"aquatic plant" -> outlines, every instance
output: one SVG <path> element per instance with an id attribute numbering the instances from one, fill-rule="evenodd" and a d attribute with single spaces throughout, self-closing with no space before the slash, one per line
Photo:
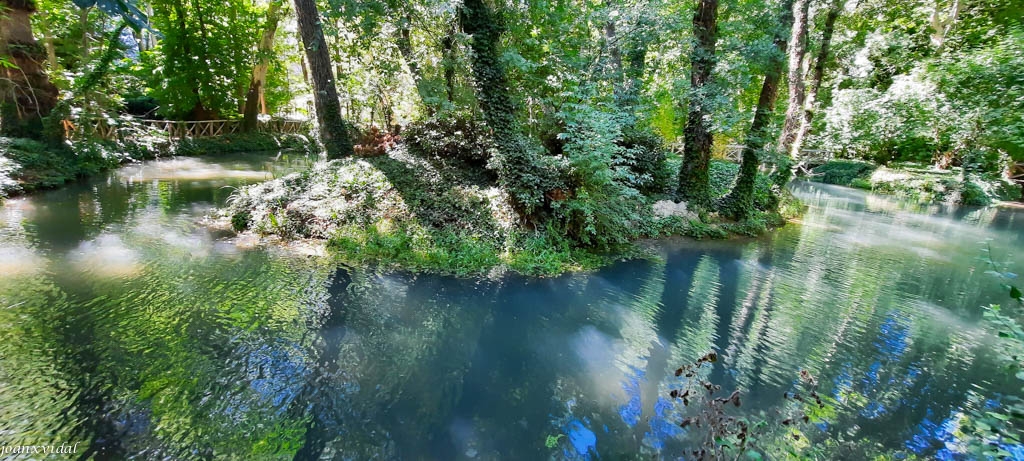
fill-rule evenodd
<path id="1" fill-rule="evenodd" d="M 1002 288 L 1013 302 L 1010 308 L 1005 309 L 999 305 L 985 306 L 984 319 L 1000 338 L 998 353 L 1007 373 L 1021 381 L 1018 395 L 1004 395 L 998 399 L 999 405 L 993 408 L 989 405 L 980 405 L 981 409 L 973 410 L 968 418 L 961 422 L 961 429 L 966 440 L 969 451 L 976 456 L 997 459 L 1008 459 L 1014 456 L 1009 450 L 1015 448 L 1020 451 L 1022 440 L 1021 435 L 1024 431 L 1024 361 L 1024 330 L 1018 321 L 1024 310 L 1024 300 L 1021 289 L 1013 282 L 1019 277 L 993 258 L 991 244 L 982 249 L 984 256 L 981 258 L 989 268 L 985 273 L 998 279 Z"/>
<path id="2" fill-rule="evenodd" d="M 817 381 L 807 370 L 800 370 L 799 389 L 784 394 L 784 399 L 794 404 L 775 412 L 773 419 L 763 412 L 757 417 L 744 416 L 733 412 L 742 405 L 742 393 L 737 389 L 723 397 L 716 397 L 722 390 L 722 385 L 712 383 L 706 376 L 713 364 L 719 360 L 718 352 L 712 351 L 692 362 L 677 369 L 674 376 L 684 378 L 685 384 L 681 389 L 672 389 L 668 396 L 690 409 L 689 415 L 683 418 L 678 426 L 689 431 L 689 436 L 696 444 L 688 449 L 687 458 L 705 461 L 735 459 L 761 459 L 781 450 L 787 455 L 800 457 L 801 449 L 808 446 L 806 437 L 800 429 L 800 425 L 820 422 L 817 417 L 826 406 L 822 397 L 817 392 Z"/>

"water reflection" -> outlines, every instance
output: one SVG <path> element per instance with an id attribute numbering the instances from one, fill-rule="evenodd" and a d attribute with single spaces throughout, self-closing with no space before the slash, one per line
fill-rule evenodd
<path id="1" fill-rule="evenodd" d="M 0 214 L 0 379 L 0 444 L 82 442 L 82 459 L 564 459 L 677 458 L 693 443 L 693 433 L 678 426 L 691 410 L 666 396 L 682 383 L 673 371 L 714 348 L 722 357 L 706 378 L 744 394 L 744 414 L 781 409 L 802 368 L 817 376 L 826 404 L 812 439 L 840 438 L 928 456 L 957 458 L 956 423 L 974 404 L 967 395 L 995 396 L 1012 384 L 990 356 L 991 339 L 978 324 L 978 306 L 999 299 L 994 282 L 981 275 L 978 243 L 992 238 L 993 254 L 1021 265 L 1022 213 L 1013 210 L 922 208 L 829 185 L 797 184 L 794 189 L 811 206 L 802 223 L 750 242 L 667 242 L 663 261 L 627 261 L 591 274 L 537 280 L 515 276 L 474 280 L 337 268 L 326 260 L 236 242 L 206 230 L 196 221 L 235 187 L 266 175 L 267 159 L 192 160 L 145 164 L 96 181 L 6 203 Z M 269 169 L 280 175 L 303 164 L 270 160 Z"/>

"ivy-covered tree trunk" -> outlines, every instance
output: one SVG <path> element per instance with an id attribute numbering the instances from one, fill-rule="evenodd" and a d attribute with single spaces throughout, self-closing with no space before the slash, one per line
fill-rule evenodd
<path id="1" fill-rule="evenodd" d="M 276 32 L 281 15 L 282 0 L 272 0 L 269 5 L 266 15 L 266 25 L 257 49 L 256 63 L 253 69 L 251 78 L 245 101 L 242 126 L 243 130 L 248 132 L 255 131 L 258 127 L 258 115 L 261 111 L 261 107 L 265 107 L 264 93 Z"/>
<path id="2" fill-rule="evenodd" d="M 298 26 L 304 47 L 314 91 L 314 100 L 321 140 L 327 151 L 328 157 L 333 158 L 349 156 L 353 154 L 353 144 L 349 134 L 348 125 L 341 115 L 341 107 L 334 76 L 332 72 L 332 65 L 328 47 L 324 37 L 320 16 L 315 0 L 294 0 Z"/>
<path id="3" fill-rule="evenodd" d="M 508 191 L 519 214 L 524 217 L 531 215 L 543 202 L 544 193 L 555 187 L 556 172 L 549 166 L 545 166 L 535 149 L 531 148 L 518 126 L 515 116 L 516 108 L 509 91 L 509 86 L 500 53 L 500 37 L 504 31 L 499 18 L 482 0 L 465 0 L 459 15 L 463 31 L 471 36 L 472 66 L 478 100 L 488 126 L 493 130 L 494 140 L 500 151 L 491 158 L 489 166 L 496 171 L 500 185 Z"/>
<path id="4" fill-rule="evenodd" d="M 623 62 L 618 40 L 615 21 L 610 19 L 605 25 L 604 30 L 604 37 L 609 57 L 609 64 L 611 76 L 615 84 L 615 89 L 616 93 L 621 91 L 624 81 Z"/>
<path id="5" fill-rule="evenodd" d="M 840 0 L 833 0 L 827 14 L 822 34 L 821 44 L 815 59 L 815 63 L 804 105 L 803 119 L 796 139 L 793 148 L 796 152 L 800 151 L 807 136 L 810 132 L 815 114 L 815 108 L 829 58 L 832 38 L 834 33 L 835 24 L 844 6 Z"/>
<path id="6" fill-rule="evenodd" d="M 42 65 L 46 60 L 46 53 L 33 36 L 30 17 L 36 10 L 32 0 L 0 0 L 0 6 L 3 10 L 0 14 L 0 133 L 11 136 L 42 137 L 42 118 L 50 113 L 58 102 L 58 90 L 50 81 Z"/>
<path id="7" fill-rule="evenodd" d="M 691 84 L 688 108 L 688 117 L 684 131 L 684 158 L 680 173 L 678 194 L 680 198 L 701 207 L 710 205 L 711 200 L 709 168 L 713 136 L 710 129 L 710 105 L 705 87 L 711 82 L 713 69 L 717 61 L 716 56 L 717 28 L 718 0 L 699 0 L 696 13 L 693 18 L 693 32 L 695 42 L 690 56 L 691 68 Z"/>
<path id="8" fill-rule="evenodd" d="M 793 24 L 789 47 L 788 85 L 789 97 L 785 120 L 779 140 L 779 151 L 795 158 L 800 153 L 794 148 L 802 120 L 806 91 L 804 80 L 803 64 L 806 53 L 808 29 L 809 0 L 796 0 L 793 6 Z"/>
<path id="9" fill-rule="evenodd" d="M 745 219 L 753 208 L 753 194 L 760 165 L 760 156 L 769 138 L 769 127 L 776 102 L 784 64 L 787 45 L 787 37 L 794 19 L 793 7 L 795 0 L 783 0 L 779 25 L 780 29 L 774 40 L 776 51 L 766 69 L 762 87 L 752 123 L 745 140 L 739 174 L 737 181 L 731 192 L 723 199 L 721 208 L 724 213 L 737 219 Z"/>

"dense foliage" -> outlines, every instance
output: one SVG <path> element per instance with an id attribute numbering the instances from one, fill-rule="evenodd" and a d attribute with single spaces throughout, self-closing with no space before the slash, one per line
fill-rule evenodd
<path id="1" fill-rule="evenodd" d="M 1015 162 L 1024 161 L 1021 96 L 1022 8 L 1014 2 L 979 0 L 829 2 L 821 1 L 754 0 L 720 5 L 717 1 L 630 0 L 590 3 L 567 0 L 527 3 L 448 0 L 312 2 L 316 14 L 300 22 L 292 5 L 250 0 L 168 2 L 164 0 L 98 1 L 40 0 L 23 15 L 8 15 L 13 25 L 30 18 L 30 35 L 8 39 L 3 68 L 31 67 L 16 50 L 23 45 L 60 92 L 61 105 L 38 98 L 40 113 L 54 111 L 52 124 L 109 118 L 118 113 L 189 120 L 238 118 L 255 103 L 262 115 L 313 115 L 313 99 L 324 118 L 338 111 L 340 131 L 321 129 L 321 137 L 347 137 L 348 129 L 390 131 L 413 123 L 410 135 L 420 152 L 440 158 L 468 139 L 454 121 L 491 139 L 493 147 L 471 159 L 510 192 L 524 220 L 538 224 L 551 217 L 565 219 L 555 198 L 590 196 L 571 189 L 590 182 L 579 174 L 603 175 L 600 169 L 580 169 L 578 152 L 565 151 L 576 129 L 568 123 L 600 112 L 615 123 L 591 121 L 600 132 L 585 148 L 618 173 L 616 197 L 672 195 L 712 212 L 723 205 L 727 216 L 744 217 L 750 186 L 759 169 L 773 170 L 781 188 L 789 177 L 775 141 L 781 127 L 787 127 L 784 150 L 808 148 L 833 156 L 883 164 L 908 161 L 995 175 L 1014 174 Z M 706 191 L 711 157 L 729 144 L 754 144 L 735 199 L 716 205 Z M 338 93 L 338 105 L 322 106 L 317 85 Z M 298 32 L 309 24 L 323 43 L 306 43 Z M 679 165 L 669 149 L 689 157 Z M 794 59 L 807 60 L 802 74 Z M 775 111 L 775 98 L 789 102 Z"/>

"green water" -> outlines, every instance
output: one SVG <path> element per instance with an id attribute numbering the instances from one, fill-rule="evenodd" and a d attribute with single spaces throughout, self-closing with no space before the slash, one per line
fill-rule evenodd
<path id="1" fill-rule="evenodd" d="M 477 280 L 339 268 L 322 258 L 259 245 L 204 226 L 201 219 L 237 186 L 302 168 L 305 160 L 241 159 L 159 161 L 120 170 L 106 178 L 8 202 L 0 210 L 0 445 L 80 443 L 76 459 L 677 459 L 692 447 L 697 428 L 681 429 L 677 424 L 695 410 L 667 397 L 684 382 L 673 370 L 715 349 L 721 356 L 705 376 L 727 390 L 740 389 L 744 403 L 734 413 L 768 420 L 793 408 L 782 394 L 797 387 L 800 369 L 816 377 L 825 406 L 801 432 L 821 447 L 827 439 L 941 458 L 958 458 L 959 443 L 949 429 L 964 412 L 994 404 L 1013 383 L 991 355 L 994 339 L 979 322 L 981 304 L 1004 301 L 996 282 L 983 274 L 982 242 L 990 242 L 995 258 L 1024 271 L 1024 213 L 1007 209 L 925 208 L 844 188 L 798 183 L 793 189 L 810 207 L 803 221 L 758 240 L 719 242 L 672 241 L 658 244 L 664 260 L 622 262 L 595 273 L 540 279 L 498 274 Z M 762 443 L 775 449 L 801 447 L 772 426 Z"/>

